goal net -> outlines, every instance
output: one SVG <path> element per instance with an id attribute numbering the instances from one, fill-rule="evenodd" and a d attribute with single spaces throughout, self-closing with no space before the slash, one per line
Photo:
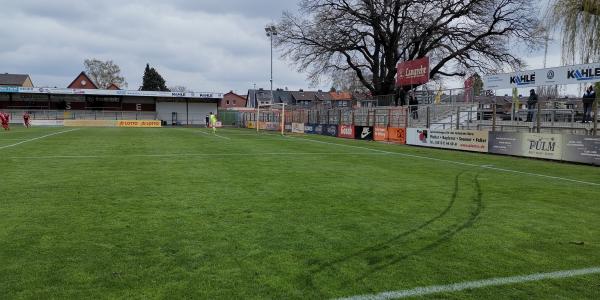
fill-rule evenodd
<path id="1" fill-rule="evenodd" d="M 260 130 L 271 131 L 279 131 L 283 136 L 285 133 L 285 115 L 286 103 L 278 103 L 276 104 L 262 104 L 257 106 L 256 115 L 256 129 L 258 133 Z"/>

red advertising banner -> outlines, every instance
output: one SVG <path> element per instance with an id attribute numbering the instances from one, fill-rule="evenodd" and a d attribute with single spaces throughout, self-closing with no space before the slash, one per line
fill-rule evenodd
<path id="1" fill-rule="evenodd" d="M 388 128 L 388 138 L 390 142 L 392 142 L 400 144 L 406 144 L 406 129 L 404 128 Z"/>
<path id="2" fill-rule="evenodd" d="M 375 127 L 374 132 L 374 140 L 377 141 L 387 141 L 388 139 L 388 131 L 386 127 Z"/>
<path id="3" fill-rule="evenodd" d="M 355 135 L 354 128 L 354 126 L 350 125 L 340 125 L 338 135 L 338 137 L 343 138 L 345 138 L 354 139 Z"/>
<path id="4" fill-rule="evenodd" d="M 429 80 L 430 65 L 429 64 L 429 57 L 425 57 L 420 59 L 399 63 L 397 67 L 397 86 L 403 86 L 420 85 L 428 82 Z"/>

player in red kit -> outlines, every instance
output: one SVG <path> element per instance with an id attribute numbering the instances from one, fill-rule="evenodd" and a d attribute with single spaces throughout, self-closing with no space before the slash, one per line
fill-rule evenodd
<path id="1" fill-rule="evenodd" d="M 26 112 L 23 114 L 23 118 L 24 124 L 26 128 L 30 128 L 31 124 L 30 126 L 30 116 L 28 112 Z"/>
<path id="2" fill-rule="evenodd" d="M 10 130 L 9 125 L 9 121 L 10 117 L 8 114 L 1 112 L 0 113 L 0 122 L 2 126 L 2 128 L 6 131 Z"/>

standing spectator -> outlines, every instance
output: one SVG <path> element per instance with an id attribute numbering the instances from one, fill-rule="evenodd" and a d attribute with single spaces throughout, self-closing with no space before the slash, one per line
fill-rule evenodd
<path id="1" fill-rule="evenodd" d="M 538 96 L 533 88 L 530 91 L 530 95 L 528 99 L 527 104 L 528 113 L 526 122 L 532 122 L 534 117 L 534 112 L 536 108 L 538 101 Z"/>
<path id="2" fill-rule="evenodd" d="M 414 119 L 418 119 L 418 104 L 419 104 L 417 99 L 413 92 L 411 92 L 409 96 L 409 108 L 411 116 Z"/>
<path id="3" fill-rule="evenodd" d="M 583 118 L 582 123 L 587 123 L 591 121 L 592 119 L 592 107 L 596 97 L 595 92 L 592 85 L 586 91 L 582 99 L 584 111 L 583 114 Z"/>
<path id="4" fill-rule="evenodd" d="M 210 124 L 210 118 L 209 114 L 206 114 L 205 120 L 205 124 L 206 128 L 209 128 Z"/>

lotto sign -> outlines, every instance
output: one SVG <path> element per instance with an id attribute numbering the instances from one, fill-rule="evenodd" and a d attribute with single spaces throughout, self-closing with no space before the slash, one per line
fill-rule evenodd
<path id="1" fill-rule="evenodd" d="M 374 140 L 377 141 L 387 141 L 388 139 L 388 132 L 387 128 L 383 127 L 376 127 L 374 130 Z"/>
<path id="2" fill-rule="evenodd" d="M 247 124 L 247 128 L 251 129 L 255 129 L 256 127 L 255 122 L 253 121 L 248 121 Z"/>
<path id="3" fill-rule="evenodd" d="M 161 127 L 162 125 L 160 120 L 123 120 L 117 122 L 117 127 L 143 127 L 152 128 Z"/>
<path id="4" fill-rule="evenodd" d="M 338 137 L 343 138 L 355 139 L 354 138 L 354 127 L 351 125 L 341 125 L 340 124 L 339 129 Z"/>

